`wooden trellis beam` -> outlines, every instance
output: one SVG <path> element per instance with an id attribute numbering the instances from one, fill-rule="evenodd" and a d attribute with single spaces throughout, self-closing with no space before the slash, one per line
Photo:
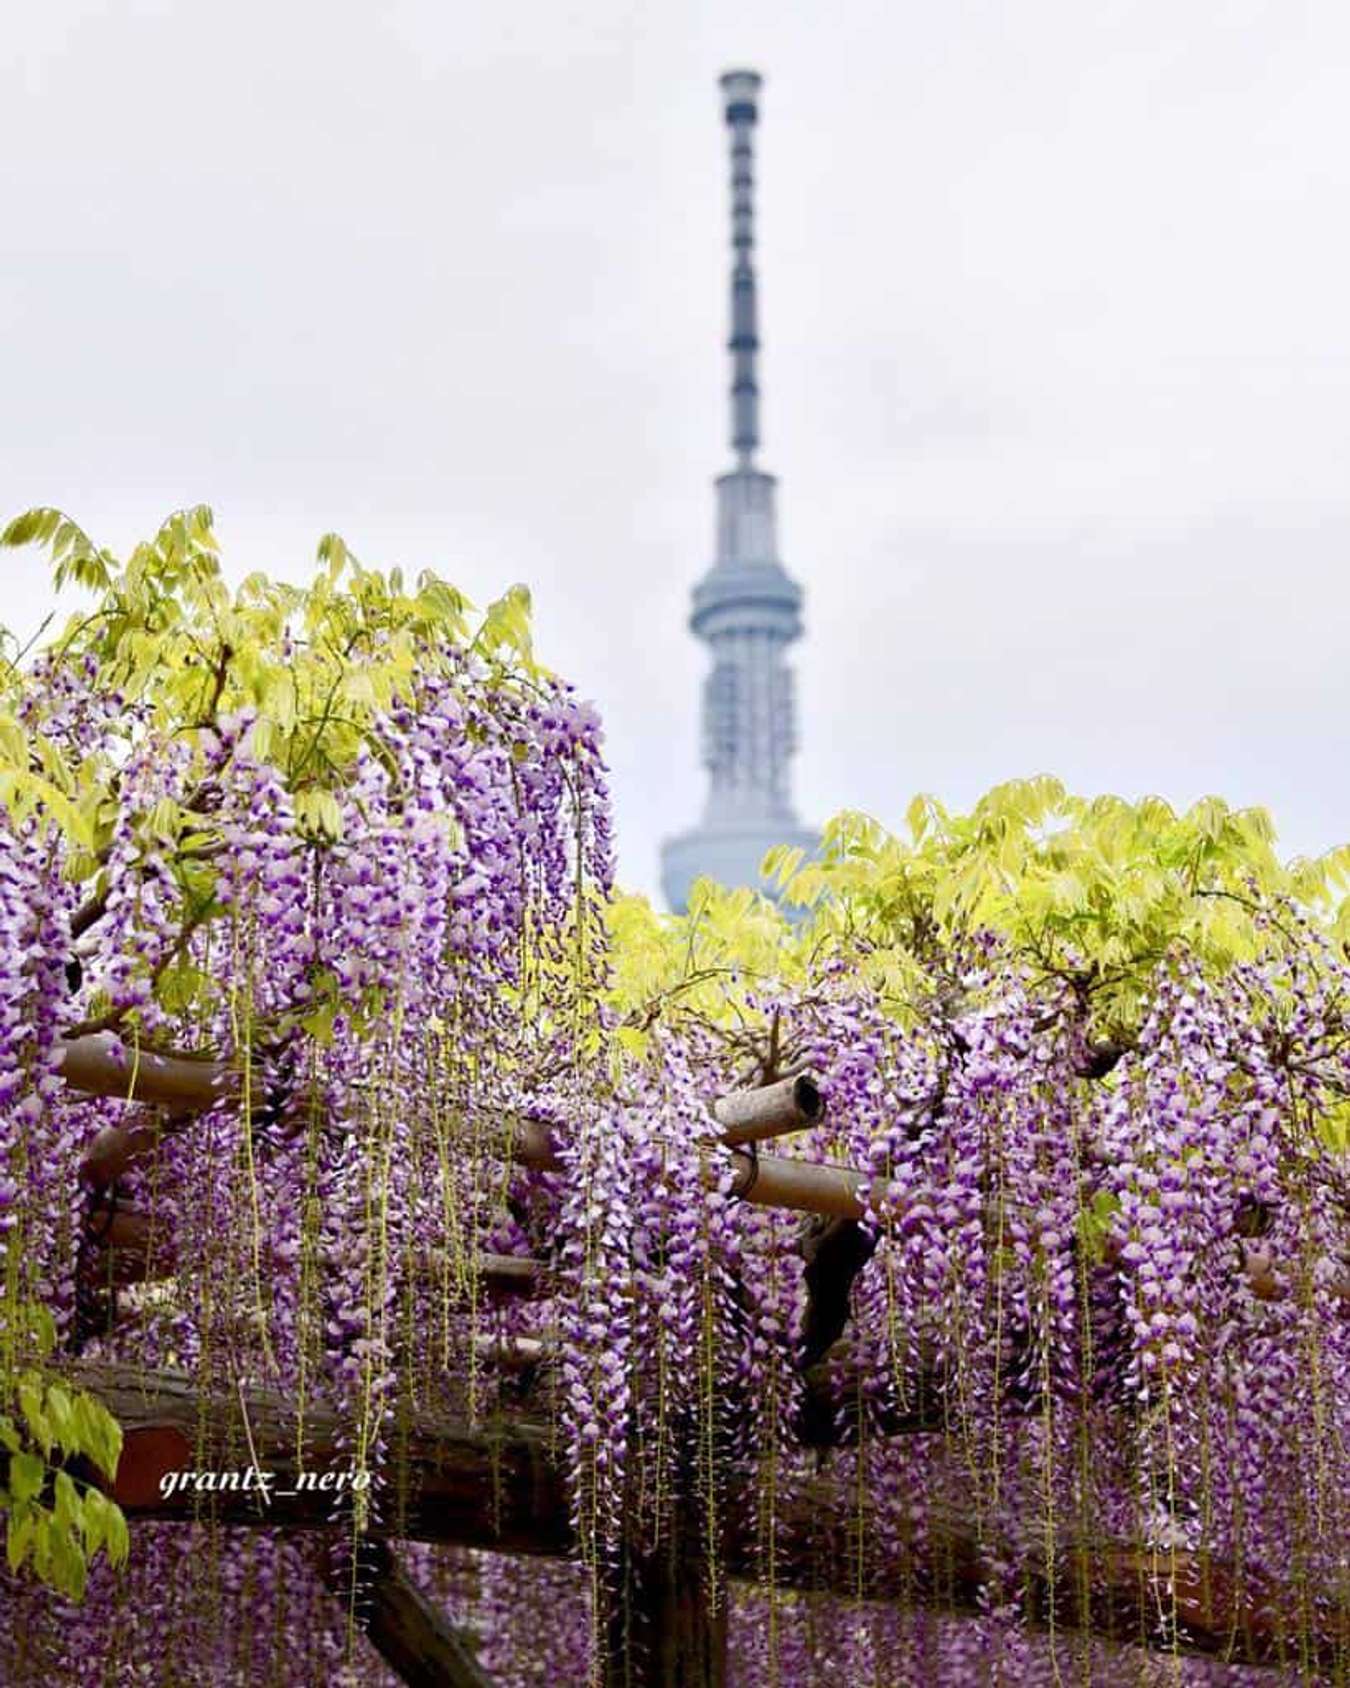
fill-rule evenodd
<path id="1" fill-rule="evenodd" d="M 314 1530 L 341 1527 L 351 1508 L 333 1493 L 300 1483 L 297 1415 L 286 1399 L 265 1390 L 222 1390 L 204 1400 L 189 1376 L 88 1362 L 72 1368 L 73 1381 L 97 1395 L 123 1425 L 124 1447 L 112 1493 L 129 1517 Z M 1199 1555 L 1105 1543 L 1079 1548 L 1064 1537 L 1051 1571 L 1033 1544 L 1022 1560 L 1021 1582 L 1029 1615 L 1118 1641 L 1220 1656 L 1237 1663 L 1270 1664 L 1301 1656 L 1296 1614 L 1312 1612 L 1318 1633 L 1310 1639 L 1317 1662 L 1344 1662 L 1350 1646 L 1350 1613 L 1329 1598 L 1321 1603 Z M 558 1556 L 574 1550 L 566 1480 L 552 1458 L 548 1431 L 516 1423 L 488 1430 L 426 1416 L 398 1430 L 405 1470 L 372 1534 L 436 1541 L 501 1552 Z M 843 1501 L 824 1480 L 780 1507 L 775 1576 L 783 1588 L 854 1598 L 909 1601 L 951 1611 L 978 1610 L 990 1543 L 970 1522 L 936 1517 L 910 1551 L 875 1565 L 857 1555 L 869 1532 L 856 1495 Z M 755 1498 L 730 1486 L 724 1515 L 723 1566 L 729 1576 L 758 1581 L 762 1566 Z M 340 1472 L 345 1466 L 338 1415 L 313 1403 L 304 1411 L 304 1472 Z M 161 1480 L 170 1473 L 241 1471 L 255 1458 L 275 1479 L 266 1503 L 257 1490 L 187 1484 L 166 1497 Z M 1165 1617 L 1174 1610 L 1183 1627 L 1168 1634 Z"/>
<path id="2" fill-rule="evenodd" d="M 350 1452 L 343 1422 L 333 1410 L 313 1400 L 298 1415 L 295 1404 L 272 1390 L 224 1387 L 204 1397 L 197 1379 L 184 1373 L 89 1361 L 70 1367 L 70 1379 L 96 1395 L 123 1426 L 123 1450 L 112 1493 L 129 1517 L 319 1530 L 350 1514 Z M 548 1431 L 516 1423 L 507 1429 L 478 1427 L 425 1414 L 397 1434 L 410 1476 L 405 1505 L 388 1504 L 373 1525 L 374 1533 L 516 1553 L 563 1554 L 572 1546 L 568 1497 L 551 1455 Z M 273 1477 L 265 1492 L 258 1482 L 242 1483 L 256 1453 L 256 1466 Z M 222 1487 L 204 1474 L 239 1473 L 239 1481 Z M 332 1482 L 319 1488 L 324 1473 L 333 1473 Z M 189 1471 L 204 1480 L 174 1478 Z"/>

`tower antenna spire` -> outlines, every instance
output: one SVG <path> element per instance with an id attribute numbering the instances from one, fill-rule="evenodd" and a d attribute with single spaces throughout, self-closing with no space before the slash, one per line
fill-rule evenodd
<path id="1" fill-rule="evenodd" d="M 763 78 L 752 70 L 731 70 L 720 77 L 725 119 L 730 134 L 732 271 L 729 351 L 732 357 L 731 412 L 731 441 L 738 467 L 750 468 L 760 442 L 759 421 L 757 278 L 754 267 L 754 177 L 753 134 L 758 116 L 758 98 Z"/>

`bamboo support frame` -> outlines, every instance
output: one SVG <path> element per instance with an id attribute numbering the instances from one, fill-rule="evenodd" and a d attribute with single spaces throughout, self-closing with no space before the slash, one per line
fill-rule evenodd
<path id="1" fill-rule="evenodd" d="M 820 1090 L 806 1074 L 715 1100 L 711 1110 L 736 1161 L 731 1194 L 753 1205 L 847 1219 L 865 1218 L 869 1184 L 882 1196 L 887 1184 L 853 1168 L 757 1153 L 760 1142 L 815 1125 L 825 1112 Z M 152 1154 L 165 1131 L 182 1125 L 184 1114 L 216 1106 L 238 1095 L 239 1077 L 226 1064 L 197 1057 L 143 1052 L 133 1062 L 110 1034 L 93 1034 L 64 1045 L 60 1070 L 70 1088 L 171 1109 L 168 1120 L 144 1119 L 134 1124 L 105 1127 L 97 1134 L 81 1166 L 82 1178 L 96 1189 L 106 1189 L 134 1165 Z M 538 1120 L 512 1116 L 503 1122 L 501 1145 L 503 1155 L 528 1169 L 554 1171 L 564 1169 L 548 1125 Z M 1242 1269 L 1254 1294 L 1263 1301 L 1279 1301 L 1292 1292 L 1260 1250 L 1247 1250 Z M 1350 1275 L 1343 1275 L 1332 1288 L 1344 1307 L 1350 1310 Z M 527 1268 L 512 1265 L 501 1275 L 503 1281 L 512 1276 L 526 1294 Z M 705 1175 L 710 1184 L 718 1182 L 720 1170 L 710 1162 Z"/>
<path id="2" fill-rule="evenodd" d="M 241 1079 L 226 1064 L 202 1058 L 142 1052 L 131 1058 L 110 1033 L 75 1039 L 62 1048 L 60 1072 L 72 1090 L 169 1109 L 175 1124 L 183 1114 L 212 1108 L 238 1096 Z M 862 1215 L 862 1204 L 849 1192 L 866 1181 L 858 1174 L 763 1156 L 753 1157 L 742 1152 L 735 1193 L 755 1203 L 854 1217 Z M 715 1100 L 711 1112 L 723 1127 L 722 1142 L 735 1149 L 809 1127 L 822 1118 L 824 1101 L 810 1076 L 800 1075 Z M 82 1177 L 95 1188 L 106 1188 L 155 1150 L 166 1124 L 152 1119 L 102 1129 L 82 1163 Z M 520 1116 L 503 1121 L 502 1152 L 518 1164 L 536 1170 L 561 1170 L 563 1166 L 547 1124 Z"/>

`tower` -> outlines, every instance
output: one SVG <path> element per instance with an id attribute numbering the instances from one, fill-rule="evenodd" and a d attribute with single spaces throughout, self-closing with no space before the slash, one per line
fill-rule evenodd
<path id="1" fill-rule="evenodd" d="M 776 551 L 775 478 L 756 466 L 759 432 L 757 297 L 754 261 L 753 144 L 762 78 L 753 71 L 737 70 L 720 77 L 731 159 L 731 442 L 736 466 L 716 480 L 717 524 L 715 562 L 694 589 L 689 627 L 710 649 L 713 662 L 702 691 L 703 761 L 711 781 L 701 824 L 665 843 L 662 853 L 662 886 L 671 909 L 684 911 L 693 880 L 702 874 L 731 886 L 760 885 L 759 865 L 767 849 L 782 842 L 813 849 L 818 841 L 795 817 L 789 789 L 788 762 L 795 745 L 792 676 L 783 657 L 787 645 L 801 634 L 802 591 L 784 570 Z"/>

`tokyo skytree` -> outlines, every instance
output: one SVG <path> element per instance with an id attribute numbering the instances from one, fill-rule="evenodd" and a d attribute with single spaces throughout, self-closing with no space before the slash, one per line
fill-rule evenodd
<path id="1" fill-rule="evenodd" d="M 753 143 L 762 81 L 754 71 L 736 70 L 720 77 L 731 159 L 731 442 L 736 466 L 716 480 L 716 560 L 694 588 L 689 629 L 709 647 L 713 663 L 702 690 L 703 762 L 709 773 L 708 796 L 701 823 L 662 846 L 662 885 L 671 909 L 685 911 L 692 882 L 702 874 L 729 886 L 761 885 L 759 866 L 765 852 L 774 844 L 795 844 L 812 851 L 819 840 L 797 820 L 790 795 L 789 760 L 796 745 L 792 675 L 784 659 L 785 647 L 802 633 L 802 591 L 781 566 L 777 548 L 774 477 L 755 465 L 760 439 L 756 273 L 754 268 Z"/>

